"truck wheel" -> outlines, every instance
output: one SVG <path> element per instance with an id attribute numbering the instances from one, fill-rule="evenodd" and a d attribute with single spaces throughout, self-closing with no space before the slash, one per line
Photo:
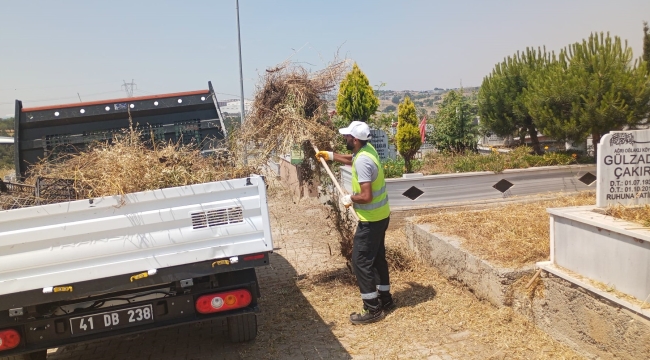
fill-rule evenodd
<path id="1" fill-rule="evenodd" d="M 47 350 L 40 350 L 40 351 L 29 353 L 28 354 L 14 355 L 8 357 L 4 357 L 0 358 L 0 360 L 46 360 L 47 356 Z"/>
<path id="2" fill-rule="evenodd" d="M 227 318 L 228 330 L 228 334 L 231 342 L 237 343 L 242 342 L 249 341 L 255 339 L 257 332 L 257 319 L 255 314 L 241 314 L 243 315 L 238 315 Z"/>

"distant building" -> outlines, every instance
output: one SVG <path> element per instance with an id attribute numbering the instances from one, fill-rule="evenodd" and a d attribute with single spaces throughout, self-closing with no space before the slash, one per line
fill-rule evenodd
<path id="1" fill-rule="evenodd" d="M 221 112 L 225 115 L 240 114 L 240 103 L 241 103 L 239 99 L 231 99 L 229 100 L 224 100 L 218 102 Z M 244 110 L 247 114 L 251 110 L 253 101 L 248 100 L 244 99 Z"/>

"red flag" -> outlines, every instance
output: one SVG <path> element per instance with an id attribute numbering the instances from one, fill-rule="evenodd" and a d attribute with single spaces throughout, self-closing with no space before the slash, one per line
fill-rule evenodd
<path id="1" fill-rule="evenodd" d="M 424 116 L 419 125 L 419 127 L 421 138 L 421 142 L 423 143 L 425 142 L 426 128 L 426 116 L 425 118 Z"/>

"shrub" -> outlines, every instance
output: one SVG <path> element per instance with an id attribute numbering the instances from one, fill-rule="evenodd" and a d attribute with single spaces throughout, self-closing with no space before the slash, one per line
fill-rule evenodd
<path id="1" fill-rule="evenodd" d="M 548 166 L 567 165 L 585 163 L 594 163 L 593 157 L 586 156 L 577 152 L 566 151 L 548 152 L 541 155 L 534 155 L 530 147 L 523 146 L 514 149 L 508 153 L 500 153 L 495 150 L 489 154 L 482 154 L 471 152 L 467 152 L 455 154 L 451 153 L 439 153 L 427 154 L 422 165 L 422 172 L 426 174 L 434 174 L 464 172 L 475 172 L 484 171 L 501 172 L 507 169 L 517 169 L 533 167 Z"/>
<path id="2" fill-rule="evenodd" d="M 406 172 L 406 168 L 404 160 L 402 157 L 398 157 L 395 160 L 389 159 L 382 161 L 382 165 L 384 169 L 384 174 L 385 178 L 400 178 Z M 423 163 L 422 160 L 412 160 L 411 163 L 413 171 L 419 171 L 422 167 Z"/>

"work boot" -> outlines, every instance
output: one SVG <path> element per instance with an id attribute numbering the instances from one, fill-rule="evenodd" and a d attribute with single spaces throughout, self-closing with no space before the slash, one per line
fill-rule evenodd
<path id="1" fill-rule="evenodd" d="M 373 311 L 367 309 L 363 309 L 360 313 L 352 313 L 350 316 L 350 322 L 355 325 L 372 323 L 380 320 L 384 318 L 385 314 L 381 308 L 377 310 Z"/>
<path id="2" fill-rule="evenodd" d="M 373 299 L 363 299 L 364 304 L 363 309 L 360 313 L 352 313 L 350 316 L 350 322 L 355 325 L 360 324 L 366 324 L 375 322 L 383 319 L 385 315 L 382 309 L 381 304 L 378 298 Z"/>
<path id="3" fill-rule="evenodd" d="M 395 309 L 396 307 L 391 294 L 390 291 L 379 291 L 379 298 L 381 305 L 382 309 L 386 312 L 389 312 Z"/>

